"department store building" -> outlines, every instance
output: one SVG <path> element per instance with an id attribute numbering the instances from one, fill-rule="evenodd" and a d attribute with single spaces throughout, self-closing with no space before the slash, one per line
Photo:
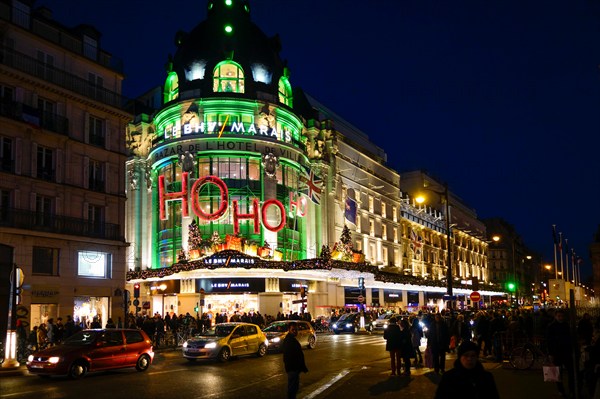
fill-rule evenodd
<path id="1" fill-rule="evenodd" d="M 141 290 L 137 308 L 132 305 L 128 311 L 153 313 L 220 312 L 229 314 L 258 311 L 269 314 L 309 311 L 313 316 L 328 314 L 332 309 L 364 305 L 377 308 L 415 310 L 426 306 L 443 308 L 446 291 L 447 258 L 446 229 L 443 199 L 439 192 L 432 205 L 419 205 L 414 201 L 422 186 L 441 187 L 440 182 L 419 170 L 408 175 L 409 186 L 404 192 L 400 174 L 385 165 L 387 154 L 360 131 L 292 84 L 290 70 L 279 55 L 281 45 L 277 38 L 269 38 L 251 21 L 248 1 L 208 1 L 207 19 L 188 33 L 178 32 L 176 39 L 179 48 L 167 64 L 166 78 L 161 92 L 151 91 L 145 99 L 148 106 L 160 95 L 161 101 L 155 112 L 139 113 L 127 128 L 127 140 L 131 153 L 127 167 L 126 237 L 129 244 L 127 283 L 130 292 L 137 282 Z M 487 303 L 492 295 L 502 295 L 488 283 L 486 229 L 474 213 L 456 197 L 449 194 L 452 226 L 454 295 L 465 300 L 475 287 Z"/>

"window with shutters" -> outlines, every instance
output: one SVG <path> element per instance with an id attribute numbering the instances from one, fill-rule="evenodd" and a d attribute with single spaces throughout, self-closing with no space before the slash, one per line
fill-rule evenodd
<path id="1" fill-rule="evenodd" d="M 37 145 L 37 177 L 41 179 L 49 181 L 53 181 L 55 176 L 54 165 L 54 155 L 52 149 Z"/>
<path id="2" fill-rule="evenodd" d="M 88 169 L 88 188 L 94 191 L 105 192 L 105 164 L 99 161 L 90 159 Z"/>
<path id="3" fill-rule="evenodd" d="M 88 131 L 89 143 L 101 147 L 105 147 L 105 143 L 106 139 L 105 134 L 105 121 L 94 116 L 90 115 L 88 118 Z"/>

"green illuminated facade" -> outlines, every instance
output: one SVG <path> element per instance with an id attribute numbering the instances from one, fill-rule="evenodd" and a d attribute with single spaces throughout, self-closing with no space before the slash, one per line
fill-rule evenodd
<path id="1" fill-rule="evenodd" d="M 281 46 L 277 38 L 269 38 L 251 22 L 248 0 L 217 0 L 208 2 L 207 18 L 190 32 L 176 34 L 177 50 L 167 63 L 164 85 L 143 99 L 160 98 L 162 102 L 147 112 L 137 115 L 127 128 L 127 139 L 131 153 L 127 166 L 126 236 L 130 245 L 128 283 L 142 283 L 141 296 L 145 303 L 151 302 L 151 312 L 192 312 L 203 300 L 207 306 L 202 311 L 229 313 L 258 311 L 271 315 L 304 310 L 299 292 L 308 292 L 307 308 L 314 315 L 327 314 L 332 307 L 359 306 L 359 296 L 370 306 L 416 308 L 424 304 L 443 304 L 447 260 L 446 235 L 442 214 L 434 210 L 423 212 L 400 191 L 400 175 L 385 165 L 386 153 L 349 124 L 297 88 L 293 87 L 289 68 L 279 56 Z M 460 257 L 453 262 L 453 275 L 465 280 L 487 281 L 487 244 L 476 235 L 455 231 L 453 240 Z M 362 287 L 357 291 L 357 278 L 362 278 Z M 414 236 L 421 240 L 417 250 Z M 482 296 L 493 294 L 482 289 Z M 455 291 L 469 291 L 466 286 Z"/>

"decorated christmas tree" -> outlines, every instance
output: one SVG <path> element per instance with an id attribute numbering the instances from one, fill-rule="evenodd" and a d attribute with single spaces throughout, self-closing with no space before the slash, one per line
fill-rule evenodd
<path id="1" fill-rule="evenodd" d="M 340 237 L 340 241 L 345 245 L 351 244 L 351 235 L 350 231 L 346 225 L 345 224 Z"/>
<path id="2" fill-rule="evenodd" d="M 323 245 L 321 251 L 320 257 L 325 260 L 329 260 L 331 257 L 331 252 L 329 246 L 325 245 Z"/>
<path id="3" fill-rule="evenodd" d="M 188 227 L 188 248 L 191 249 L 201 249 L 202 239 L 196 220 L 193 220 L 191 224 Z"/>

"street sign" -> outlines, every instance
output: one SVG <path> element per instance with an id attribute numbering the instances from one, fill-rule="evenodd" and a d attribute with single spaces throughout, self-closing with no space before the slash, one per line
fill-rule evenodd
<path id="1" fill-rule="evenodd" d="M 300 299 L 298 300 L 293 300 L 292 302 L 293 304 L 306 303 L 307 301 L 307 299 Z"/>
<path id="2" fill-rule="evenodd" d="M 365 299 L 363 295 L 359 295 L 358 298 L 357 297 L 359 303 L 364 303 Z"/>
<path id="3" fill-rule="evenodd" d="M 481 298 L 481 294 L 479 292 L 475 291 L 473 291 L 470 295 L 470 297 L 471 301 L 475 302 L 479 302 Z"/>

